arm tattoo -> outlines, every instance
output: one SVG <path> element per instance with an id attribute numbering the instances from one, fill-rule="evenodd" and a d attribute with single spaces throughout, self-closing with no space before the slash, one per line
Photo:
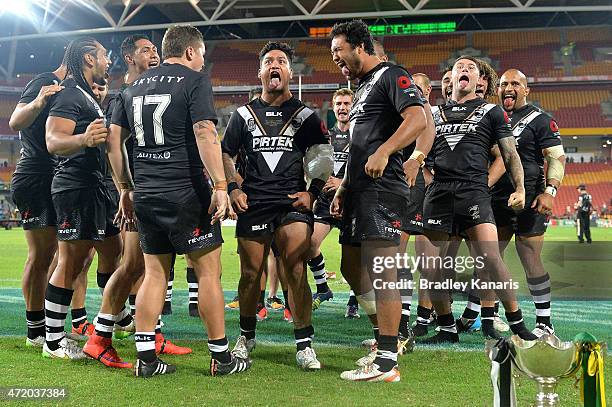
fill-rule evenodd
<path id="1" fill-rule="evenodd" d="M 524 188 L 524 176 L 523 167 L 520 158 L 516 149 L 516 142 L 514 137 L 508 137 L 498 140 L 498 143 L 500 150 L 506 169 L 510 174 L 515 188 L 522 187 Z"/>
<path id="2" fill-rule="evenodd" d="M 194 132 L 197 136 L 199 132 L 204 132 L 213 133 L 214 137 L 211 144 L 219 144 L 219 137 L 215 125 L 212 121 L 208 120 L 201 120 L 194 124 L 193 127 Z"/>
<path id="3" fill-rule="evenodd" d="M 235 182 L 236 182 L 237 179 L 236 174 L 235 163 L 233 159 L 229 154 L 223 152 L 222 157 L 223 165 L 226 179 L 228 183 Z"/>

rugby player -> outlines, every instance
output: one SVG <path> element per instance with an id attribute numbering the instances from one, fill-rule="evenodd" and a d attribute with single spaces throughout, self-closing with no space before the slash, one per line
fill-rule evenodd
<path id="1" fill-rule="evenodd" d="M 342 379 L 356 381 L 378 381 L 393 382 L 401 380 L 397 364 L 398 329 L 401 315 L 399 290 L 384 286 L 374 291 L 375 281 L 397 282 L 396 267 L 387 268 L 379 274 L 374 273 L 371 266 L 375 257 L 395 256 L 399 254 L 401 230 L 407 231 L 408 215 L 410 210 L 409 187 L 403 167 L 402 150 L 427 131 L 429 108 L 424 109 L 425 101 L 409 74 L 401 67 L 383 62 L 375 55 L 372 37 L 366 24 L 361 19 L 349 22 L 336 24 L 330 33 L 332 58 L 347 80 L 360 79 L 350 117 L 351 143 L 345 176 L 334 197 L 330 211 L 333 216 L 342 217 L 340 240 L 342 247 L 341 272 L 357 295 L 358 301 L 372 322 L 377 345 L 377 353 L 372 363 L 341 374 Z M 417 152 L 414 158 L 421 163 L 426 155 Z"/>
<path id="2" fill-rule="evenodd" d="M 334 170 L 322 190 L 322 194 L 318 197 L 314 207 L 314 230 L 311 238 L 309 258 L 308 264 L 315 280 L 317 292 L 313 296 L 313 310 L 317 310 L 323 301 L 327 301 L 333 299 L 333 294 L 327 283 L 325 260 L 320 248 L 323 241 L 334 227 L 338 228 L 340 224 L 339 220 L 333 218 L 329 212 L 331 200 L 341 182 L 344 175 L 350 141 L 349 130 L 349 114 L 353 101 L 353 92 L 345 87 L 334 92 L 332 99 L 332 107 L 337 122 L 329 131 L 331 143 L 334 149 Z M 346 317 L 351 319 L 357 310 L 348 303 Z"/>
<path id="3" fill-rule="evenodd" d="M 250 368 L 250 361 L 236 358 L 229 352 L 224 323 L 223 294 L 220 281 L 221 268 L 220 257 L 222 240 L 219 222 L 225 217 L 228 206 L 227 184 L 223 176 L 220 145 L 215 127 L 217 117 L 213 106 L 212 89 L 207 75 L 203 73 L 205 47 L 202 34 L 193 26 L 172 26 L 166 30 L 162 43 L 163 64 L 149 69 L 123 91 L 122 102 L 116 104 L 113 112 L 109 148 L 110 157 L 120 150 L 122 159 L 112 161 L 113 172 L 121 189 L 120 208 L 124 222 L 131 225 L 137 217 L 140 242 L 145 260 L 145 276 L 136 298 L 136 331 L 135 338 L 138 355 L 135 367 L 135 376 L 142 377 L 173 373 L 177 368 L 157 358 L 155 327 L 163 307 L 168 278 L 174 253 L 186 254 L 193 266 L 200 285 L 208 288 L 198 299 L 200 314 L 206 325 L 211 356 L 210 371 L 212 376 L 239 373 Z M 134 134 L 134 169 L 135 191 L 124 144 L 130 133 Z M 212 194 L 203 172 L 204 165 L 214 185 Z"/>
<path id="4" fill-rule="evenodd" d="M 502 284 L 494 290 L 504 304 L 507 318 L 513 332 L 528 341 L 536 338 L 525 326 L 510 279 L 509 273 L 501 258 L 498 245 L 493 243 L 497 237 L 487 182 L 490 145 L 497 143 L 515 189 L 507 201 L 507 205 L 517 210 L 523 208 L 525 196 L 522 167 L 507 116 L 501 108 L 476 96 L 476 89 L 480 75 L 480 62 L 473 57 L 465 56 L 456 60 L 451 74 L 452 92 L 452 101 L 440 107 L 434 116 L 436 124 L 436 138 L 433 149 L 434 167 L 434 179 L 426 193 L 424 208 L 424 226 L 433 245 L 429 246 L 427 256 L 434 258 L 446 256 L 450 236 L 454 234 L 465 234 L 471 242 L 472 257 L 480 257 L 483 267 L 476 271 L 483 280 Z M 425 341 L 427 343 L 458 342 L 457 328 L 452 313 L 447 291 L 435 289 L 429 291 L 436 311 L 440 332 Z M 427 264 L 423 271 L 431 282 L 440 282 L 442 277 L 441 269 L 432 264 Z"/>
<path id="5" fill-rule="evenodd" d="M 52 101 L 46 125 L 46 142 L 49 153 L 62 157 L 57 167 L 51 188 L 52 199 L 58 221 L 58 264 L 49 281 L 46 292 L 45 310 L 46 322 L 46 341 L 43 347 L 43 357 L 79 359 L 85 356 L 80 348 L 65 338 L 64 326 L 67 310 L 73 295 L 72 285 L 80 272 L 91 248 L 95 247 L 98 254 L 98 274 L 111 274 L 117 266 L 121 250 L 121 242 L 118 229 L 114 226 L 110 198 L 103 181 L 106 170 L 106 161 L 102 144 L 106 142 L 107 130 L 104 125 L 103 114 L 92 90 L 94 83 L 105 86 L 109 61 L 104 47 L 93 38 L 83 38 L 74 41 L 68 49 L 67 62 L 67 77 L 62 83 L 64 87 Z"/>
<path id="6" fill-rule="evenodd" d="M 556 193 L 564 177 L 565 156 L 558 127 L 553 117 L 541 109 L 527 102 L 529 90 L 526 76 L 518 69 L 508 69 L 502 76 L 497 90 L 500 102 L 503 108 L 509 115 L 513 133 L 518 145 L 517 149 L 524 169 L 526 198 L 525 209 L 517 213 L 509 209 L 503 202 L 507 200 L 513 189 L 509 175 L 497 173 L 490 176 L 499 179 L 492 188 L 492 204 L 502 253 L 514 234 L 516 249 L 526 274 L 528 286 L 534 302 L 536 311 L 536 325 L 533 333 L 538 336 L 555 333 L 551 320 L 551 283 L 549 274 L 544 268 L 541 258 L 544 236 L 552 210 Z M 544 173 L 544 160 L 548 165 Z"/>
<path id="7" fill-rule="evenodd" d="M 312 205 L 330 175 L 333 165 L 333 152 L 327 138 L 327 130 L 316 113 L 292 95 L 288 87 L 293 74 L 291 66 L 294 50 L 286 43 L 268 42 L 260 52 L 260 66 L 258 75 L 261 80 L 263 91 L 262 96 L 241 107 L 232 114 L 222 143 L 225 172 L 233 205 L 238 215 L 236 230 L 241 264 L 241 275 L 239 285 L 240 319 L 240 335 L 232 352 L 246 359 L 255 345 L 256 311 L 261 275 L 266 266 L 268 252 L 273 239 L 280 252 L 288 285 L 297 351 L 296 360 L 299 367 L 306 370 L 320 369 L 321 365 L 312 347 L 313 328 L 311 323 L 312 299 L 305 268 L 313 223 Z M 242 149 L 246 157 L 245 177 L 241 187 L 236 182 L 234 159 Z M 304 179 L 305 171 L 312 180 L 308 191 Z"/>

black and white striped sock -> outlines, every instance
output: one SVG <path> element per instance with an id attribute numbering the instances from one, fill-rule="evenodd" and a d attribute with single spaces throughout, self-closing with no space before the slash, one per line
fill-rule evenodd
<path id="1" fill-rule="evenodd" d="M 118 325 L 122 327 L 126 327 L 132 323 L 133 319 L 133 318 L 130 311 L 124 305 L 121 310 L 117 316 L 116 322 L 117 324 Z"/>
<path id="2" fill-rule="evenodd" d="M 71 314 L 72 326 L 73 328 L 77 328 L 83 323 L 87 320 L 87 315 L 86 308 L 79 308 L 75 309 L 71 309 Z"/>
<path id="3" fill-rule="evenodd" d="M 231 357 L 229 351 L 229 343 L 226 336 L 220 339 L 208 340 L 208 347 L 211 354 L 212 358 L 224 364 L 231 362 Z"/>
<path id="4" fill-rule="evenodd" d="M 544 274 L 546 275 L 535 278 L 528 278 L 527 281 L 529 290 L 532 296 L 536 311 L 536 324 L 544 324 L 550 327 L 551 323 L 550 319 L 551 315 L 551 283 L 549 273 Z"/>
<path id="5" fill-rule="evenodd" d="M 194 268 L 187 267 L 186 277 L 188 285 L 189 295 L 189 307 L 191 308 L 195 306 L 197 309 L 198 299 L 198 289 L 199 287 L 197 278 L 195 272 Z"/>
<path id="6" fill-rule="evenodd" d="M 47 345 L 50 350 L 55 350 L 59 348 L 59 343 L 65 336 L 64 327 L 67 314 L 73 295 L 73 290 L 54 286 L 48 282 L 45 298 L 45 315 L 46 341 Z"/>
<path id="7" fill-rule="evenodd" d="M 128 298 L 129 305 L 130 309 L 130 313 L 134 319 L 135 316 L 136 308 L 135 304 L 136 300 L 136 295 L 134 294 L 130 294 Z"/>
<path id="8" fill-rule="evenodd" d="M 156 324 L 155 330 L 155 334 L 161 334 L 161 326 L 162 322 L 161 319 L 161 315 L 160 315 Z"/>
<path id="9" fill-rule="evenodd" d="M 317 293 L 324 293 L 330 290 L 327 283 L 327 275 L 325 267 L 325 261 L 324 257 L 321 252 L 319 255 L 309 260 L 308 261 L 308 265 L 313 275 L 317 288 Z"/>
<path id="10" fill-rule="evenodd" d="M 314 328 L 310 325 L 305 327 L 294 330 L 294 333 L 297 351 L 300 351 L 310 347 L 312 347 L 312 340 L 314 336 Z"/>
<path id="11" fill-rule="evenodd" d="M 425 325 L 429 325 L 432 311 L 432 309 L 418 305 L 417 310 L 417 324 Z"/>
<path id="12" fill-rule="evenodd" d="M 385 372 L 389 371 L 397 365 L 397 336 L 380 335 L 378 341 L 378 346 L 376 356 L 374 360 L 374 363 L 379 366 L 379 370 Z"/>
<path id="13" fill-rule="evenodd" d="M 413 292 L 412 288 L 403 288 L 399 290 L 400 294 L 401 302 L 402 306 L 401 317 L 401 323 L 406 325 L 408 324 L 411 312 L 411 304 L 412 300 Z M 413 281 L 413 276 L 410 269 L 398 269 L 397 272 L 398 282 L 402 284 L 408 284 L 409 281 Z"/>
<path id="14" fill-rule="evenodd" d="M 476 320 L 481 310 L 480 298 L 476 294 L 475 292 L 470 291 L 468 295 L 468 301 L 463 313 L 461 317 L 466 320 Z"/>
<path id="15" fill-rule="evenodd" d="M 103 337 L 108 338 L 112 338 L 113 330 L 117 317 L 116 315 L 107 314 L 103 313 L 99 313 L 97 317 L 95 329 L 97 335 Z"/>
<path id="16" fill-rule="evenodd" d="M 155 351 L 155 332 L 136 332 L 134 336 L 137 352 L 137 358 L 147 363 L 151 363 L 157 359 Z"/>
<path id="17" fill-rule="evenodd" d="M 165 306 L 168 307 L 170 306 L 172 299 L 173 288 L 174 274 L 174 269 L 173 267 L 170 271 L 167 287 L 165 299 Z"/>
<path id="18" fill-rule="evenodd" d="M 27 333 L 27 337 L 30 339 L 35 339 L 40 336 L 45 336 L 45 315 L 44 310 L 40 310 L 36 311 L 26 311 Z"/>
<path id="19" fill-rule="evenodd" d="M 440 328 L 440 332 L 444 331 L 446 332 L 453 333 L 457 334 L 457 330 L 455 321 L 454 317 L 452 313 L 448 314 L 440 315 L 437 318 L 437 323 Z"/>
<path id="20" fill-rule="evenodd" d="M 347 303 L 347 306 L 358 306 L 358 302 L 354 292 L 355 291 L 351 290 L 349 292 L 349 299 Z"/>

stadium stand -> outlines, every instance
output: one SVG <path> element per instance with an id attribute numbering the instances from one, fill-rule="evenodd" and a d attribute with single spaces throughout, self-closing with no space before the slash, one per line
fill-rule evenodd
<path id="1" fill-rule="evenodd" d="M 567 206 L 573 209 L 573 205 L 577 200 L 577 195 L 576 188 L 581 184 L 585 184 L 589 193 L 593 198 L 593 204 L 597 207 L 603 203 L 609 203 L 612 196 L 612 163 L 609 162 L 605 163 L 566 163 L 566 174 L 563 181 L 563 184 L 559 190 L 554 204 L 553 213 L 554 216 L 562 216 L 565 212 Z"/>

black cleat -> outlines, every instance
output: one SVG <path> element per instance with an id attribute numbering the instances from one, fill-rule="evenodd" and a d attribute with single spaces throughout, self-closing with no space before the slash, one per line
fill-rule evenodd
<path id="1" fill-rule="evenodd" d="M 432 344 L 453 343 L 459 343 L 459 338 L 458 334 L 446 331 L 440 330 L 437 334 L 431 337 L 426 339 L 421 342 L 423 344 Z"/>
<path id="2" fill-rule="evenodd" d="M 415 337 L 411 328 L 406 326 L 406 330 L 400 330 L 406 332 L 400 332 L 398 336 L 398 355 L 402 355 L 413 352 L 415 344 Z"/>
<path id="3" fill-rule="evenodd" d="M 522 329 L 514 333 L 524 340 L 533 341 L 538 340 L 538 336 L 537 336 L 526 328 L 525 326 L 524 329 Z"/>
<path id="4" fill-rule="evenodd" d="M 189 316 L 191 317 L 195 317 L 199 318 L 200 317 L 198 309 L 198 304 L 196 303 L 190 303 L 189 306 Z"/>
<path id="5" fill-rule="evenodd" d="M 162 315 L 171 315 L 172 313 L 172 309 L 171 302 L 169 301 L 165 301 L 164 304 L 162 311 Z"/>
<path id="6" fill-rule="evenodd" d="M 412 331 L 414 336 L 417 337 L 422 337 L 427 335 L 428 333 L 428 325 L 418 323 L 413 327 Z"/>
<path id="7" fill-rule="evenodd" d="M 213 358 L 211 360 L 210 368 L 210 372 L 212 376 L 218 376 L 235 374 L 243 372 L 247 370 L 251 367 L 252 363 L 251 359 L 243 359 L 235 357 L 234 355 L 230 353 L 231 357 L 231 361 L 224 364 L 220 362 Z"/>
<path id="8" fill-rule="evenodd" d="M 136 377 L 151 377 L 156 375 L 160 375 L 169 374 L 176 372 L 176 366 L 168 364 L 158 358 L 153 362 L 147 363 L 137 358 L 134 371 Z"/>

